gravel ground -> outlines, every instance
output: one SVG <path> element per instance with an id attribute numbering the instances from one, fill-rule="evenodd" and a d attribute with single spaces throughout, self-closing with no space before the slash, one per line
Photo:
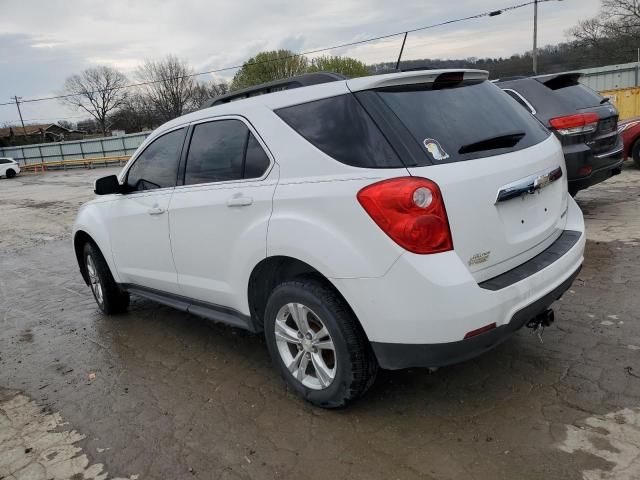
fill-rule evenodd
<path id="1" fill-rule="evenodd" d="M 585 266 L 570 291 L 555 305 L 556 323 L 545 332 L 544 345 L 526 331 L 478 359 L 432 373 L 419 369 L 382 373 L 368 395 L 348 409 L 327 412 L 310 406 L 289 393 L 270 365 L 263 339 L 135 298 L 129 313 L 112 319 L 101 316 L 79 274 L 68 238 L 77 205 L 90 198 L 92 180 L 118 169 L 78 170 L 0 179 L 0 460 L 0 479 L 191 479 L 356 478 L 413 479 L 640 479 L 640 250 L 640 170 L 628 166 L 622 174 L 577 196 L 589 226 Z"/>

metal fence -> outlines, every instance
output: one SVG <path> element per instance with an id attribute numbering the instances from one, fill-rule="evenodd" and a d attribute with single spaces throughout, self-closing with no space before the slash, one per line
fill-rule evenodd
<path id="1" fill-rule="evenodd" d="M 138 147 L 151 132 L 143 132 L 121 136 L 108 137 L 86 140 L 50 143 L 0 148 L 0 157 L 10 157 L 19 162 L 20 165 L 27 165 L 69 160 L 100 157 L 124 156 L 133 154 Z"/>
<path id="2" fill-rule="evenodd" d="M 582 73 L 580 82 L 597 91 L 601 91 L 626 88 L 640 85 L 640 63 L 629 63 L 625 64 L 611 65 L 601 67 L 585 69 L 575 71 Z"/>

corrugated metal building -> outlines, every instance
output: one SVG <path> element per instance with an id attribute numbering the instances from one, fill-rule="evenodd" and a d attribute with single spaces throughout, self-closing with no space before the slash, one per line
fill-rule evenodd
<path id="1" fill-rule="evenodd" d="M 582 73 L 582 77 L 580 81 L 584 84 L 597 91 L 603 91 L 633 87 L 639 86 L 640 63 L 628 63 L 578 70 L 576 71 Z"/>
<path id="2" fill-rule="evenodd" d="M 640 116 L 640 63 L 631 63 L 605 66 L 580 70 L 575 71 L 583 74 L 582 75 L 580 82 L 597 91 L 602 95 L 610 99 L 610 102 L 616 106 L 620 115 L 620 120 L 624 120 L 633 117 Z"/>

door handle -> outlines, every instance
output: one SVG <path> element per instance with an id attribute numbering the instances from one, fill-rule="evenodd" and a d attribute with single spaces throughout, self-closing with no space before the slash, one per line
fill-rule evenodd
<path id="1" fill-rule="evenodd" d="M 242 206 L 248 206 L 252 204 L 254 200 L 250 197 L 238 195 L 239 196 L 234 196 L 227 200 L 227 206 L 231 207 Z"/>
<path id="2" fill-rule="evenodd" d="M 159 215 L 164 213 L 165 211 L 166 210 L 158 206 L 155 206 L 148 209 L 148 214 L 151 215 Z"/>

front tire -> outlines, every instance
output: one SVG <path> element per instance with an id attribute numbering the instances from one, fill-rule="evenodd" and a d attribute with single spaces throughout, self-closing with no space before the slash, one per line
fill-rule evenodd
<path id="1" fill-rule="evenodd" d="M 273 363 L 289 386 L 299 395 L 315 405 L 325 408 L 335 408 L 344 406 L 367 391 L 375 379 L 378 366 L 368 341 L 357 320 L 347 304 L 333 289 L 314 279 L 303 279 L 284 283 L 275 288 L 268 301 L 265 313 L 265 337 Z"/>
<path id="2" fill-rule="evenodd" d="M 16 174 L 15 170 L 14 170 L 10 168 L 6 170 L 5 174 L 7 178 L 13 178 L 17 175 Z"/>
<path id="3" fill-rule="evenodd" d="M 103 256 L 95 244 L 91 243 L 86 243 L 83 250 L 84 267 L 95 301 L 102 312 L 108 315 L 120 313 L 126 311 L 129 305 L 130 298 L 128 293 L 122 291 L 116 283 Z"/>

